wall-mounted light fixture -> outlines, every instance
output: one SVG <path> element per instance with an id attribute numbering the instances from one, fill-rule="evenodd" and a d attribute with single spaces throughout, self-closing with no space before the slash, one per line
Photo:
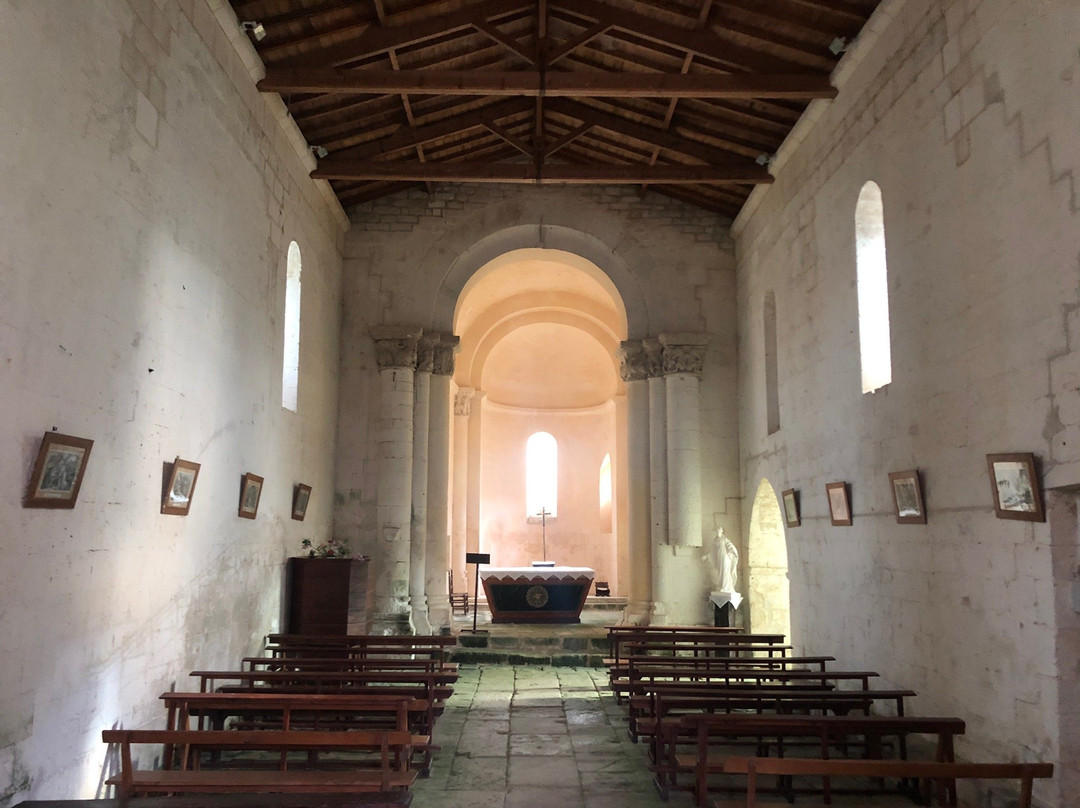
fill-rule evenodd
<path id="1" fill-rule="evenodd" d="M 308 147 L 312 153 L 318 158 L 321 159 L 327 157 L 329 151 L 324 147 L 320 145 L 312 145 Z"/>
<path id="2" fill-rule="evenodd" d="M 240 23 L 244 30 L 251 33 L 257 41 L 263 40 L 266 36 L 266 30 L 262 23 L 257 21 L 244 21 Z"/>
<path id="3" fill-rule="evenodd" d="M 841 36 L 842 37 L 836 37 L 830 44 L 828 48 L 833 55 L 838 56 L 846 51 L 851 47 L 851 43 L 846 38 Z"/>
<path id="4" fill-rule="evenodd" d="M 755 158 L 755 162 L 759 165 L 764 166 L 768 166 L 772 163 L 775 158 L 774 154 L 765 153 L 761 153 Z"/>

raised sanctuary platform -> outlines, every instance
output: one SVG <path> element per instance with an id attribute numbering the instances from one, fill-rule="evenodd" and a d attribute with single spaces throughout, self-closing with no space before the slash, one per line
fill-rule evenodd
<path id="1" fill-rule="evenodd" d="M 561 566 L 535 567 L 486 567 L 480 571 L 480 577 L 491 614 L 492 623 L 580 623 L 580 615 L 596 573 L 590 568 Z"/>

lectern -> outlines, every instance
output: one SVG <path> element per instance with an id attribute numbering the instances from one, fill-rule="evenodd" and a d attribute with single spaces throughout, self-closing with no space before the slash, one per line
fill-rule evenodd
<path id="1" fill-rule="evenodd" d="M 471 633 L 477 634 L 477 612 L 479 581 L 479 564 L 490 564 L 490 554 L 486 553 L 466 553 L 466 564 L 475 564 L 474 593 L 474 602 L 473 615 L 474 613 L 473 627 Z"/>

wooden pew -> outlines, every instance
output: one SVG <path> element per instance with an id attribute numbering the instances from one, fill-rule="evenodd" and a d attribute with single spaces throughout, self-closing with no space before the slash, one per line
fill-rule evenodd
<path id="1" fill-rule="evenodd" d="M 257 691 L 298 692 L 350 692 L 383 685 L 382 691 L 390 694 L 415 695 L 418 688 L 430 688 L 432 692 L 418 697 L 433 697 L 440 701 L 449 698 L 454 693 L 450 683 L 456 679 L 456 674 L 448 672 L 395 671 L 228 671 L 198 670 L 189 674 L 199 679 L 201 693 L 216 689 L 220 692 Z M 392 692 L 394 687 L 400 688 L 398 693 Z M 223 685 L 219 682 L 230 682 L 235 684 Z"/>
<path id="2" fill-rule="evenodd" d="M 837 776 L 910 779 L 930 781 L 951 785 L 958 779 L 1019 779 L 1019 800 L 1016 808 L 1030 808 L 1033 782 L 1037 778 L 1049 778 L 1053 776 L 1053 765 L 1045 763 L 969 763 L 887 760 L 867 760 L 780 758 L 728 757 L 721 763 L 721 771 L 728 774 L 747 775 L 746 802 L 732 802 L 731 807 L 757 808 L 758 776 L 763 774 L 784 777 L 811 775 L 826 777 Z M 931 805 L 931 789 L 924 787 L 922 805 Z"/>
<path id="3" fill-rule="evenodd" d="M 345 652 L 352 656 L 367 656 L 412 654 L 417 655 L 427 654 L 446 664 L 448 650 L 457 644 L 456 637 L 449 635 L 423 635 L 401 636 L 367 635 L 322 635 L 268 634 L 266 640 L 267 652 L 272 651 L 279 655 L 297 654 L 303 656 L 311 656 L 311 649 Z"/>
<path id="4" fill-rule="evenodd" d="M 612 666 L 610 674 L 610 687 L 618 702 L 633 688 L 635 681 L 640 680 L 642 672 L 656 672 L 665 668 L 678 669 L 686 673 L 675 678 L 689 679 L 694 678 L 692 672 L 755 670 L 804 670 L 813 665 L 824 672 L 828 662 L 836 660 L 830 656 L 770 657 L 682 657 L 631 656 L 625 658 L 619 666 Z"/>
<path id="5" fill-rule="evenodd" d="M 411 802 L 411 791 L 377 792 L 354 794 L 212 794 L 175 795 L 156 797 L 74 800 L 32 800 L 18 803 L 14 808 L 407 808 Z"/>
<path id="6" fill-rule="evenodd" d="M 450 683 L 457 681 L 458 675 L 457 666 L 451 663 L 441 663 L 436 659 L 429 658 L 393 657 L 388 658 L 376 657 L 353 658 L 336 656 L 324 657 L 290 656 L 266 656 L 244 657 L 242 661 L 242 670 L 341 671 L 418 671 L 443 674 Z"/>
<path id="7" fill-rule="evenodd" d="M 115 787 L 120 798 L 156 793 L 191 793 L 195 792 L 234 793 L 288 792 L 309 794 L 325 793 L 385 792 L 410 788 L 418 774 L 409 768 L 414 738 L 410 733 L 397 731 L 381 732 L 347 731 L 343 732 L 295 731 L 103 730 L 103 742 L 119 745 L 121 772 L 105 781 Z M 345 769 L 324 770 L 307 768 L 289 769 L 286 753 L 290 751 L 308 752 L 308 766 L 313 756 L 329 752 L 362 752 L 376 755 L 377 768 L 362 768 L 358 765 Z M 249 768 L 199 769 L 199 752 L 256 751 L 279 753 L 279 767 L 273 771 L 255 763 Z M 185 750 L 179 769 L 135 769 L 130 746 L 136 744 L 156 744 Z"/>
<path id="8" fill-rule="evenodd" d="M 673 752 L 673 764 L 665 769 L 668 779 L 665 783 L 658 777 L 657 785 L 663 796 L 675 785 L 678 772 L 694 772 L 696 804 L 701 808 L 706 805 L 709 774 L 722 773 L 723 760 L 728 756 L 709 750 L 719 741 L 729 742 L 735 738 L 753 739 L 762 750 L 766 739 L 774 739 L 778 756 L 782 756 L 785 741 L 799 739 L 818 740 L 821 758 L 828 758 L 830 748 L 848 746 L 853 735 L 864 738 L 864 754 L 870 758 L 880 758 L 883 738 L 888 737 L 905 737 L 916 734 L 937 736 L 935 759 L 940 762 L 954 762 L 954 736 L 965 731 L 964 720 L 955 717 L 899 716 L 832 716 L 731 714 L 718 716 L 686 716 L 681 720 L 697 740 L 694 754 Z M 828 800 L 829 790 L 826 782 L 825 796 Z"/>
<path id="9" fill-rule="evenodd" d="M 662 652 L 673 656 L 676 652 L 693 653 L 696 646 L 708 647 L 737 646 L 785 646 L 785 636 L 781 634 L 751 634 L 740 632 L 720 632 L 713 630 L 683 631 L 678 633 L 660 633 L 640 628 L 635 631 L 618 632 L 613 635 L 609 634 L 611 657 L 604 662 L 609 665 L 618 665 L 623 657 L 640 653 L 637 649 L 647 648 L 655 652 Z M 738 655 L 728 653 L 724 655 Z"/>

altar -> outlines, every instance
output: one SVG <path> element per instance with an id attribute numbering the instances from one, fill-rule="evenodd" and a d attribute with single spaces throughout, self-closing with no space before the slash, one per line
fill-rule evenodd
<path id="1" fill-rule="evenodd" d="M 493 623 L 579 623 L 581 612 L 596 573 L 590 568 L 558 566 L 544 567 L 487 567 L 479 571 Z"/>

